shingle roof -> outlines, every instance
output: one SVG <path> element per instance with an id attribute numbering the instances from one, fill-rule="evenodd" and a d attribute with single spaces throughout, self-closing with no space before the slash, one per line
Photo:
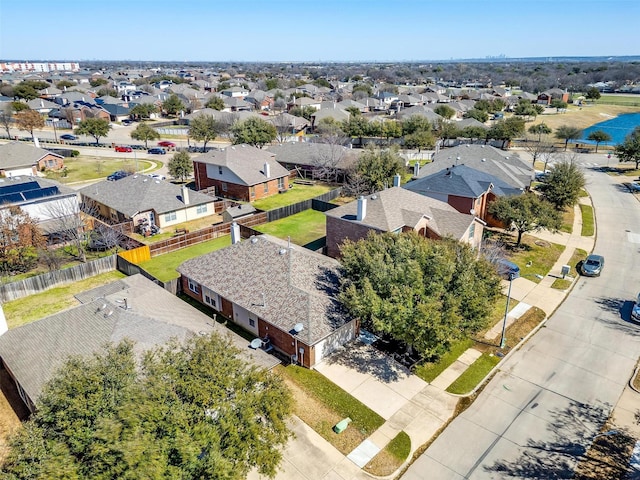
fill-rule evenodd
<path id="1" fill-rule="evenodd" d="M 364 197 L 366 201 L 366 217 L 361 221 L 356 220 L 357 210 L 357 200 L 326 212 L 327 216 L 339 218 L 361 224 L 381 231 L 392 232 L 404 227 L 414 228 L 424 216 L 429 217 L 428 227 L 442 237 L 449 236 L 459 240 L 474 221 L 474 216 L 458 212 L 455 208 L 445 202 L 432 198 L 398 187 L 394 187 Z"/>
<path id="2" fill-rule="evenodd" d="M 259 149 L 255 147 L 247 145 L 236 145 L 220 150 L 213 150 L 194 158 L 193 161 L 213 165 L 226 167 L 236 175 L 245 185 L 250 186 L 263 183 L 269 179 L 273 179 L 288 176 L 289 172 L 283 167 L 275 161 L 274 154 L 266 150 Z M 265 163 L 269 163 L 270 167 L 270 176 L 266 177 L 264 170 Z"/>
<path id="3" fill-rule="evenodd" d="M 0 168 L 6 169 L 19 167 L 32 166 L 45 156 L 49 154 L 53 155 L 59 158 L 64 158 L 45 149 L 39 148 L 27 143 L 14 141 L 0 146 Z"/>
<path id="4" fill-rule="evenodd" d="M 511 152 L 503 152 L 489 145 L 472 145 L 468 144 L 442 150 L 434 156 L 434 161 L 421 167 L 419 177 L 427 176 L 455 164 L 462 164 L 487 173 L 500 179 L 515 188 L 525 188 L 529 187 L 534 175 L 534 169 L 521 160 L 517 153 Z"/>
<path id="5" fill-rule="evenodd" d="M 284 331 L 291 331 L 296 323 L 303 323 L 304 329 L 300 339 L 309 345 L 314 345 L 350 320 L 342 310 L 336 299 L 339 277 L 337 261 L 298 246 L 288 247 L 288 243 L 267 235 L 261 235 L 185 262 L 178 267 L 178 272 L 224 297 Z"/>
<path id="6" fill-rule="evenodd" d="M 345 169 L 355 164 L 362 150 L 351 149 L 340 145 L 336 145 L 312 142 L 289 142 L 270 146 L 266 150 L 276 155 L 276 160 L 285 163 L 299 165 L 327 165 Z"/>
<path id="7" fill-rule="evenodd" d="M 422 177 L 405 184 L 403 188 L 424 195 L 431 196 L 435 194 L 440 194 L 453 195 L 468 198 L 478 198 L 486 192 L 490 190 L 496 195 L 500 196 L 521 194 L 523 190 L 512 187 L 498 178 L 486 173 L 464 165 L 455 165 L 439 171 L 426 177 Z"/>
<path id="8" fill-rule="evenodd" d="M 139 212 L 154 210 L 159 214 L 180 210 L 186 207 L 182 197 L 182 187 L 166 181 L 157 180 L 145 175 L 137 174 L 114 181 L 103 181 L 83 188 L 79 191 L 83 195 L 130 217 Z M 198 191 L 189 190 L 189 206 L 212 203 L 215 199 Z"/>
<path id="9" fill-rule="evenodd" d="M 33 400 L 37 399 L 44 385 L 69 356 L 87 356 L 99 351 L 110 342 L 116 343 L 126 338 L 136 341 L 134 350 L 138 353 L 163 344 L 171 338 L 185 340 L 197 334 L 216 332 L 227 335 L 250 361 L 269 368 L 278 363 L 276 359 L 262 351 L 249 349 L 247 341 L 229 331 L 205 315 L 141 275 L 134 275 L 82 294 L 77 297 L 84 304 L 9 331 L 0 336 L 0 355 L 29 397 Z M 128 309 L 124 309 L 126 297 Z"/>

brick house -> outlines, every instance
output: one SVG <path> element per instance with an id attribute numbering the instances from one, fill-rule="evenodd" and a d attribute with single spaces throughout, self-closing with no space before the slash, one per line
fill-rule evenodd
<path id="1" fill-rule="evenodd" d="M 246 145 L 236 145 L 220 150 L 212 150 L 193 159 L 196 190 L 201 190 L 214 187 L 216 195 L 223 197 L 246 201 L 252 201 L 270 196 L 289 189 L 289 172 L 276 161 L 273 153 Z"/>
<path id="2" fill-rule="evenodd" d="M 445 202 L 418 194 L 396 186 L 373 194 L 326 212 L 326 232 L 327 254 L 335 258 L 339 256 L 339 247 L 347 239 L 354 241 L 364 238 L 371 232 L 403 232 L 414 231 L 425 237 L 436 239 L 450 237 L 476 247 L 481 244 L 484 222 L 469 213 L 461 213 Z"/>
<path id="3" fill-rule="evenodd" d="M 272 347 L 301 365 L 311 368 L 336 349 L 355 338 L 358 333 L 357 321 L 348 317 L 337 300 L 339 281 L 338 261 L 267 235 L 260 235 L 240 242 L 236 242 L 230 246 L 184 262 L 177 269 L 180 274 L 183 291 L 191 297 L 217 311 L 255 336 L 258 343 Z"/>
<path id="4" fill-rule="evenodd" d="M 61 170 L 64 166 L 64 157 L 41 148 L 22 142 L 15 141 L 0 146 L 0 175 L 7 177 L 23 175 L 32 176 L 36 176 L 39 171 L 48 170 Z"/>

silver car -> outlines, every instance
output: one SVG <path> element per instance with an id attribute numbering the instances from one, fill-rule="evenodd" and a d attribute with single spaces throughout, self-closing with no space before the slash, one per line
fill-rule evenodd
<path id="1" fill-rule="evenodd" d="M 601 272 L 604 265 L 604 257 L 596 254 L 590 254 L 583 262 L 581 268 L 581 273 L 586 276 L 600 276 Z"/>

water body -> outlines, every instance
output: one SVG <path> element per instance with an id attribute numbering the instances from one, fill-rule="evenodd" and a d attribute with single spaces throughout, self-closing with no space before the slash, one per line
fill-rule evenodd
<path id="1" fill-rule="evenodd" d="M 640 113 L 632 113 L 618 116 L 614 118 L 596 124 L 587 128 L 583 132 L 583 139 L 579 142 L 590 144 L 595 144 L 596 142 L 586 140 L 590 133 L 594 131 L 601 130 L 609 134 L 613 139 L 609 142 L 601 142 L 600 145 L 616 145 L 624 142 L 626 136 L 632 132 L 636 127 L 640 126 Z"/>

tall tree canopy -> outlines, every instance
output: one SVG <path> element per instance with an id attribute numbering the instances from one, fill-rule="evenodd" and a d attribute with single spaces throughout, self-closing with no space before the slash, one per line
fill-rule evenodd
<path id="1" fill-rule="evenodd" d="M 106 136 L 111 129 L 111 126 L 108 120 L 101 118 L 88 118 L 81 121 L 75 130 L 75 133 L 79 135 L 86 135 L 94 137 L 98 146 L 100 138 Z"/>
<path id="2" fill-rule="evenodd" d="M 145 122 L 141 122 L 130 134 L 131 138 L 135 140 L 144 141 L 145 143 L 145 148 L 148 148 L 148 140 L 156 140 L 160 138 L 160 135 L 158 131 Z"/>
<path id="3" fill-rule="evenodd" d="M 349 182 L 359 186 L 358 191 L 353 193 L 357 194 L 368 193 L 379 191 L 391 185 L 395 174 L 400 173 L 404 170 L 403 161 L 396 148 L 380 149 L 373 146 L 367 146 L 360 156 L 350 177 Z"/>
<path id="4" fill-rule="evenodd" d="M 193 170 L 193 163 L 188 152 L 176 152 L 172 157 L 167 166 L 169 172 L 171 176 L 184 182 L 186 178 L 192 174 Z"/>
<path id="5" fill-rule="evenodd" d="M 620 161 L 625 162 L 630 161 L 635 162 L 635 168 L 638 169 L 640 162 L 640 127 L 636 127 L 630 134 L 626 136 L 624 142 L 616 146 L 615 151 Z"/>
<path id="6" fill-rule="evenodd" d="M 238 357 L 238 351 L 229 340 L 214 335 L 194 338 L 185 344 L 171 343 L 167 347 L 147 353 L 138 365 L 132 342 L 124 341 L 91 358 L 71 358 L 48 384 L 38 402 L 38 410 L 13 439 L 10 451 L 2 467 L 3 478 L 20 479 L 64 479 L 204 478 L 234 480 L 244 479 L 252 468 L 256 468 L 262 474 L 273 477 L 281 458 L 280 449 L 290 436 L 285 422 L 291 407 L 290 393 L 275 375 L 248 365 Z"/>
<path id="7" fill-rule="evenodd" d="M 542 199 L 537 195 L 533 193 L 526 194 L 508 197 L 500 197 L 493 201 L 489 206 L 489 212 L 500 221 L 504 223 L 507 228 L 514 228 L 518 234 L 516 245 L 520 245 L 524 233 L 537 231 L 545 229 L 554 232 L 560 228 L 561 224 L 561 217 L 559 213 L 552 204 Z"/>
<path id="8" fill-rule="evenodd" d="M 179 112 L 185 110 L 185 106 L 181 99 L 175 94 L 172 94 L 163 102 L 162 107 L 167 114 L 168 115 L 175 115 Z"/>
<path id="9" fill-rule="evenodd" d="M 45 124 L 44 119 L 41 114 L 34 110 L 27 109 L 19 112 L 15 114 L 15 120 L 17 127 L 21 130 L 27 131 L 31 134 L 32 140 L 34 137 L 34 130 L 43 128 Z"/>
<path id="10" fill-rule="evenodd" d="M 583 172 L 578 165 L 571 161 L 566 159 L 553 165 L 547 175 L 544 183 L 538 187 L 542 192 L 544 198 L 555 206 L 558 210 L 562 210 L 567 207 L 572 207 L 577 203 L 581 191 L 586 184 L 586 180 Z"/>
<path id="11" fill-rule="evenodd" d="M 575 140 L 582 137 L 582 130 L 577 127 L 569 126 L 571 125 L 562 125 L 556 129 L 555 136 L 556 138 L 561 139 L 565 141 L 565 151 L 567 150 L 568 144 L 571 140 Z"/>
<path id="12" fill-rule="evenodd" d="M 197 141 L 203 141 L 203 150 L 206 151 L 207 143 L 216 139 L 223 129 L 223 127 L 220 122 L 216 121 L 212 115 L 203 115 L 198 115 L 190 121 L 189 132 L 190 137 Z"/>
<path id="13" fill-rule="evenodd" d="M 523 134 L 525 130 L 525 123 L 523 119 L 515 117 L 511 117 L 506 119 L 497 121 L 489 130 L 487 134 L 487 138 L 491 138 L 503 141 L 502 148 L 505 148 L 508 142 Z"/>
<path id="14" fill-rule="evenodd" d="M 598 151 L 599 144 L 603 142 L 610 142 L 612 138 L 608 133 L 602 130 L 597 130 L 590 133 L 587 138 L 588 140 L 596 142 L 596 148 L 595 153 L 599 152 Z"/>
<path id="15" fill-rule="evenodd" d="M 341 248 L 342 263 L 346 280 L 342 283 L 340 298 L 350 313 L 361 320 L 364 327 L 379 335 L 390 337 L 403 343 L 426 358 L 436 357 L 448 350 L 451 343 L 466 337 L 486 327 L 496 298 L 500 291 L 500 280 L 494 267 L 467 245 L 451 240 L 430 240 L 413 232 L 406 234 L 372 234 L 357 242 L 346 241 Z"/>
<path id="16" fill-rule="evenodd" d="M 260 148 L 276 139 L 277 135 L 276 127 L 271 123 L 260 118 L 254 117 L 250 117 L 243 121 L 233 125 L 231 129 L 234 137 L 233 144 L 248 144 Z"/>

